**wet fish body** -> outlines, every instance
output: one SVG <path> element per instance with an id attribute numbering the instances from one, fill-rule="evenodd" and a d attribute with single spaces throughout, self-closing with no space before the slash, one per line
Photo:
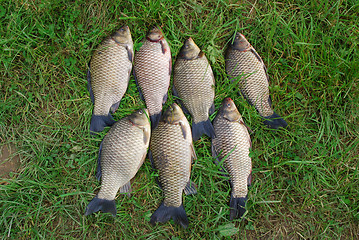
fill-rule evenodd
<path id="1" fill-rule="evenodd" d="M 183 106 L 191 115 L 193 119 L 192 122 L 192 126 L 193 140 L 196 141 L 204 134 L 212 138 L 214 137 L 214 130 L 208 116 L 214 112 L 215 81 L 212 69 L 205 55 L 194 42 L 190 37 L 184 44 L 177 58 L 174 69 L 174 94 L 180 98 Z"/>
<path id="2" fill-rule="evenodd" d="M 147 110 L 139 110 L 127 117 L 123 118 L 114 124 L 104 138 L 101 144 L 99 154 L 97 174 L 96 175 L 99 180 L 101 179 L 101 189 L 97 195 L 88 205 L 86 209 L 85 216 L 100 210 L 103 212 L 108 212 L 115 216 L 116 214 L 116 207 L 114 199 L 119 189 L 121 193 L 130 192 L 130 181 L 135 175 L 145 159 L 150 139 L 150 124 Z"/>
<path id="3" fill-rule="evenodd" d="M 140 49 L 136 52 L 134 62 L 134 74 L 142 97 L 145 102 L 150 115 L 153 130 L 156 127 L 161 116 L 162 106 L 167 101 L 167 94 L 170 82 L 171 69 L 172 65 L 170 49 L 166 40 L 165 40 L 161 29 L 155 26 L 150 31 L 147 36 L 142 42 L 143 44 Z"/>
<path id="4" fill-rule="evenodd" d="M 214 130 L 215 128 L 216 138 L 212 139 L 212 153 L 219 163 L 224 159 L 223 165 L 229 174 L 232 188 L 230 204 L 230 219 L 241 218 L 245 212 L 245 206 L 248 194 L 248 186 L 251 185 L 251 173 L 252 169 L 251 160 L 249 156 L 249 150 L 251 146 L 251 140 L 246 126 L 233 101 L 229 97 L 223 101 L 221 108 L 213 122 Z"/>
<path id="5" fill-rule="evenodd" d="M 88 87 L 92 101 L 94 104 L 94 108 L 90 126 L 90 132 L 101 132 L 106 126 L 110 126 L 115 122 L 110 113 L 116 111 L 124 94 L 126 92 L 132 68 L 133 52 L 133 44 L 131 34 L 128 26 L 123 26 L 111 36 L 98 46 L 93 55 L 89 65 L 88 78 Z"/>
<path id="6" fill-rule="evenodd" d="M 269 92 L 269 86 L 267 70 L 263 61 L 256 51 L 242 34 L 236 33 L 234 41 L 228 48 L 226 56 L 226 71 L 232 81 L 239 81 L 239 85 L 242 93 L 249 103 L 254 106 L 261 116 L 267 119 L 263 122 L 271 128 L 276 129 L 280 127 L 286 127 L 287 123 L 278 114 L 274 112 L 271 106 L 271 102 Z"/>
<path id="7" fill-rule="evenodd" d="M 151 217 L 151 223 L 154 224 L 157 222 L 165 222 L 173 218 L 174 221 L 184 227 L 188 227 L 188 221 L 182 200 L 182 191 L 192 192 L 196 192 L 193 185 L 191 186 L 190 178 L 191 164 L 192 158 L 196 158 L 193 146 L 190 126 L 182 111 L 178 105 L 174 104 L 167 109 L 157 127 L 152 133 L 150 147 L 152 160 L 154 167 L 159 171 L 159 183 L 164 195 L 164 199 L 159 208 L 155 211 Z"/>

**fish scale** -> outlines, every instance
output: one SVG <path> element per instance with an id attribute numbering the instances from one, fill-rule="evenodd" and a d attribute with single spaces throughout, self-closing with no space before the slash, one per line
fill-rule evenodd
<path id="1" fill-rule="evenodd" d="M 264 64 L 265 63 L 261 62 L 251 50 L 242 51 L 236 50 L 229 50 L 227 55 L 226 68 L 227 73 L 230 75 L 231 79 L 241 76 L 239 83 L 241 91 L 251 104 L 255 106 L 260 115 L 264 117 L 270 116 L 274 113 L 268 101 L 269 97 L 269 86 Z"/>
<path id="2" fill-rule="evenodd" d="M 165 198 L 164 202 L 165 206 L 170 206 L 179 207 L 182 203 L 182 193 L 190 177 L 191 160 L 192 152 L 190 147 L 190 143 L 184 140 L 182 131 L 180 125 L 173 125 L 160 122 L 156 129 L 152 133 L 150 146 L 155 166 L 159 173 L 159 179 Z"/>
<path id="3" fill-rule="evenodd" d="M 212 106 L 215 92 L 214 91 L 214 78 L 212 70 L 206 57 L 205 56 L 191 60 L 179 59 L 176 62 L 174 70 L 174 84 L 177 92 L 181 98 L 183 103 L 186 108 L 190 112 L 194 122 L 199 122 L 208 120 L 209 114 L 209 110 Z"/>
<path id="4" fill-rule="evenodd" d="M 143 130 L 135 126 L 127 119 L 122 119 L 113 126 L 103 140 L 103 145 L 101 153 L 101 166 L 102 170 L 101 188 L 97 197 L 111 200 L 115 199 L 117 192 L 120 187 L 125 185 L 128 181 L 134 177 L 139 168 L 142 164 L 141 160 L 143 155 L 147 152 L 148 145 L 146 146 L 143 141 Z M 120 140 L 117 138 L 121 136 Z"/>
<path id="5" fill-rule="evenodd" d="M 213 124 L 215 129 L 216 138 L 211 141 L 217 152 L 220 153 L 219 159 L 222 160 L 225 156 L 229 155 L 224 161 L 224 166 L 229 174 L 232 187 L 232 192 L 233 196 L 237 198 L 242 197 L 246 197 L 248 193 L 247 185 L 248 177 L 251 172 L 251 158 L 249 157 L 250 141 L 250 137 L 248 132 L 245 126 L 238 122 L 231 122 L 223 118 L 219 117 L 215 119 Z M 243 122 L 242 118 L 239 119 Z"/>
<path id="6" fill-rule="evenodd" d="M 134 63 L 135 75 L 146 103 L 147 108 L 149 111 L 150 115 L 159 114 L 162 109 L 163 100 L 167 94 L 170 82 L 170 64 L 171 54 L 169 48 L 163 54 L 162 45 L 158 42 L 152 42 L 148 40 L 144 40 L 143 44 L 139 51 L 136 52 Z M 163 39 L 164 45 L 167 46 L 166 40 Z"/>
<path id="7" fill-rule="evenodd" d="M 132 67 L 132 63 L 128 57 L 128 53 L 125 47 L 118 44 L 111 38 L 104 41 L 104 42 L 95 52 L 91 60 L 90 65 L 92 91 L 93 91 L 95 103 L 94 112 L 95 115 L 107 115 L 109 112 L 112 105 L 121 101 L 122 98 L 126 91 Z"/>

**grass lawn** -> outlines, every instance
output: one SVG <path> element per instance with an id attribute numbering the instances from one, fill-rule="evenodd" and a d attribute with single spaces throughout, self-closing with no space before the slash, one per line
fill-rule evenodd
<path id="1" fill-rule="evenodd" d="M 359 174 L 358 170 L 359 136 L 359 19 L 359 4 L 357 0 L 321 1 L 253 1 L 212 0 L 170 1 L 119 1 L 1 0 L 0 9 L 0 147 L 11 146 L 17 149 L 10 154 L 21 161 L 17 171 L 0 177 L 0 239 L 254 239 L 359 239 Z M 248 196 L 246 221 L 229 221 L 229 209 L 230 189 L 228 181 L 214 164 L 210 149 L 210 138 L 204 137 L 195 143 L 198 159 L 192 165 L 192 180 L 198 184 L 198 195 L 184 197 L 184 204 L 190 223 L 188 229 L 183 229 L 172 222 L 155 226 L 149 224 L 150 217 L 162 200 L 162 194 L 156 182 L 150 163 L 147 159 L 133 180 L 133 195 L 129 198 L 119 193 L 116 200 L 118 212 L 115 219 L 109 214 L 97 213 L 85 218 L 84 210 L 101 185 L 95 178 L 98 147 L 103 136 L 93 137 L 89 135 L 89 125 L 93 107 L 86 86 L 87 65 L 96 46 L 107 36 L 124 24 L 129 25 L 137 50 L 150 25 L 156 23 L 161 25 L 171 48 L 173 63 L 185 39 L 191 36 L 209 59 L 216 79 L 216 110 L 226 96 L 234 100 L 246 123 L 253 130 L 252 139 L 253 183 Z M 289 123 L 289 128 L 276 131 L 268 130 L 255 110 L 238 93 L 238 88 L 229 82 L 224 66 L 224 52 L 235 30 L 242 32 L 261 56 L 267 67 L 270 78 L 270 90 L 275 111 Z M 129 86 L 114 117 L 117 120 L 144 106 L 132 76 Z M 174 101 L 171 93 L 167 105 Z"/>

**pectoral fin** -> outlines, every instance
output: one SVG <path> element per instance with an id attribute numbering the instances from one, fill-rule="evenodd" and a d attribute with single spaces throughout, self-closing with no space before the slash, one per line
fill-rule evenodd
<path id="1" fill-rule="evenodd" d="M 151 136 L 150 129 L 151 128 L 145 128 L 147 127 L 143 128 L 144 137 L 143 141 L 144 139 L 144 144 L 147 146 L 150 140 L 150 134 Z"/>
<path id="2" fill-rule="evenodd" d="M 238 120 L 239 123 L 245 126 L 248 131 L 252 134 L 253 134 L 253 132 L 250 128 L 250 127 L 247 126 L 242 120 Z"/>
<path id="3" fill-rule="evenodd" d="M 184 123 L 185 122 L 179 121 L 179 125 L 181 126 L 182 133 L 185 140 L 188 140 L 189 135 L 190 137 L 190 132 L 188 128 L 189 126 Z M 192 144 L 192 141 L 191 142 Z"/>
<path id="4" fill-rule="evenodd" d="M 134 53 L 133 55 L 133 49 L 128 46 L 126 46 L 126 49 L 128 54 L 128 58 L 130 62 L 133 62 L 133 57 Z"/>

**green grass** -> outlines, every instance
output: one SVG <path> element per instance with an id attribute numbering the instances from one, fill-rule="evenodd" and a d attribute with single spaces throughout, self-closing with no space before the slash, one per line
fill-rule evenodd
<path id="1" fill-rule="evenodd" d="M 0 239 L 23 239 L 223 239 L 359 239 L 359 174 L 358 170 L 359 128 L 358 116 L 359 112 L 359 22 L 358 18 L 359 6 L 358 1 L 239 1 L 222 0 L 218 1 L 76 1 L 5 1 L 0 4 L 0 132 L 1 144 L 15 143 L 21 158 L 21 169 L 10 179 L 0 179 Z M 211 63 L 216 79 L 216 108 L 226 96 L 234 99 L 247 124 L 254 132 L 252 136 L 253 184 L 249 193 L 247 219 L 241 222 L 228 220 L 230 190 L 228 182 L 212 162 L 209 139 L 204 137 L 195 144 L 198 157 L 192 167 L 192 179 L 199 185 L 199 193 L 194 196 L 184 196 L 185 206 L 190 223 L 185 231 L 171 222 L 154 226 L 149 225 L 150 217 L 162 200 L 162 194 L 156 183 L 149 161 L 145 162 L 134 179 L 132 196 L 128 198 L 119 194 L 116 200 L 118 213 L 116 218 L 100 213 L 85 217 L 84 210 L 100 186 L 95 177 L 98 146 L 103 136 L 94 138 L 89 135 L 89 123 L 93 107 L 86 89 L 87 64 L 95 47 L 107 36 L 123 24 L 129 24 L 136 48 L 151 24 L 161 24 L 172 50 L 173 62 L 185 38 L 191 36 L 206 54 Z M 270 131 L 264 127 L 255 109 L 239 96 L 236 87 L 229 82 L 224 69 L 224 52 L 234 30 L 241 31 L 258 51 L 267 66 L 270 78 L 270 89 L 275 111 L 285 117 L 290 126 L 288 130 Z M 144 105 L 139 96 L 133 78 L 115 116 L 118 120 Z M 170 94 L 168 104 L 174 101 Z"/>

